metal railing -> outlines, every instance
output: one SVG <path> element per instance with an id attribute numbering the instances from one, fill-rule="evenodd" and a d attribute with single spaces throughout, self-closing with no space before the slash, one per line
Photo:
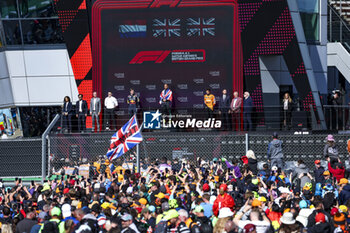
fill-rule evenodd
<path id="1" fill-rule="evenodd" d="M 252 123 L 251 128 L 249 128 L 249 124 L 246 120 L 247 127 L 244 129 L 246 116 L 243 111 L 239 114 L 234 114 L 230 111 L 226 112 L 216 108 L 209 116 L 207 109 L 201 108 L 173 108 L 171 112 L 171 121 L 184 120 L 190 119 L 205 120 L 212 118 L 221 121 L 221 127 L 209 129 L 209 130 L 226 131 L 264 131 L 268 130 L 272 131 L 287 130 L 312 130 L 312 121 L 317 121 L 311 117 L 311 111 L 297 109 L 296 107 L 288 113 L 283 111 L 281 106 L 264 106 L 264 112 L 261 112 L 254 108 L 253 109 L 250 115 Z M 52 133 L 83 133 L 89 133 L 92 131 L 97 132 L 97 125 L 95 121 L 94 125 L 94 131 L 92 128 L 92 118 L 88 111 L 88 113 L 85 119 L 85 127 L 82 126 L 83 122 L 79 120 L 75 112 L 73 112 L 67 116 L 61 115 L 61 118 L 53 128 Z M 107 114 L 103 110 L 99 116 L 99 132 L 114 130 L 118 129 L 124 125 L 130 118 L 128 113 L 128 109 L 123 109 L 122 108 L 114 110 L 114 118 L 112 121 L 110 118 L 106 119 Z M 178 126 L 170 125 L 170 127 L 167 121 L 166 129 L 174 131 L 198 132 L 202 130 L 196 127 L 182 128 Z M 159 110 L 161 112 L 160 108 L 156 109 L 139 109 L 137 113 L 137 118 L 140 125 L 143 123 L 144 112 L 155 111 Z M 79 124 L 81 125 L 80 130 L 79 129 Z M 151 130 L 145 129 L 147 131 Z"/>
<path id="2" fill-rule="evenodd" d="M 328 129 L 331 130 L 349 130 L 350 128 L 350 106 L 346 105 L 334 106 L 336 105 L 325 105 L 323 106 L 326 120 Z"/>
<path id="3" fill-rule="evenodd" d="M 338 12 L 328 1 L 328 9 L 329 13 L 328 18 L 329 16 L 328 29 L 328 41 L 331 42 L 338 42 L 342 43 L 345 48 L 349 53 L 350 51 L 350 26 L 348 22 L 346 22 L 342 16 L 342 7 L 340 7 L 340 12 Z"/>

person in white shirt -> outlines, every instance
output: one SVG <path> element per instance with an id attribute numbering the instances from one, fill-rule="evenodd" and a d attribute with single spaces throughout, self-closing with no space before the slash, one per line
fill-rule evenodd
<path id="1" fill-rule="evenodd" d="M 0 136 L 0 138 L 3 139 L 8 139 L 8 136 L 7 135 L 4 131 L 0 131 L 1 138 Z"/>
<path id="2" fill-rule="evenodd" d="M 243 211 L 239 211 L 236 215 L 234 219 L 234 222 L 239 229 L 244 229 L 244 227 L 248 224 L 252 224 L 256 226 L 256 232 L 259 233 L 267 233 L 270 227 L 270 222 L 265 213 L 261 207 L 255 207 L 252 210 L 252 206 L 247 203 L 249 202 L 246 202 L 245 207 L 244 205 Z M 250 220 L 241 220 L 242 216 L 249 210 L 251 210 L 250 215 Z M 262 220 L 260 220 L 260 215 L 262 218 Z"/>
<path id="3" fill-rule="evenodd" d="M 115 119 L 114 110 L 118 105 L 117 99 L 116 98 L 112 96 L 112 92 L 108 92 L 108 96 L 106 97 L 104 102 L 105 108 L 105 120 L 106 130 L 109 130 L 113 128 L 114 125 L 115 127 Z"/>

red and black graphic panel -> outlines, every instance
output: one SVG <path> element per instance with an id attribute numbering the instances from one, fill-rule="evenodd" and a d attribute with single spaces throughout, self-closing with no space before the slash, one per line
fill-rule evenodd
<path id="1" fill-rule="evenodd" d="M 264 112 L 264 107 L 263 96 L 259 63 L 259 56 L 278 55 L 283 56 L 289 71 L 295 87 L 302 102 L 304 109 L 308 110 L 310 104 L 314 104 L 314 101 L 303 61 L 296 36 L 295 30 L 288 6 L 287 0 L 239 0 L 239 15 L 241 30 L 244 64 L 244 73 L 245 89 L 250 92 L 259 115 L 257 124 L 264 125 L 264 116 L 259 114 Z"/>
<path id="2" fill-rule="evenodd" d="M 238 9 L 236 1 L 125 1 L 99 0 L 94 3 L 92 12 L 93 48 L 94 56 L 93 79 L 94 86 L 104 97 L 108 91 L 112 91 L 119 98 L 121 106 L 126 107 L 125 98 L 128 94 L 130 88 L 134 88 L 140 95 L 142 107 L 147 107 L 155 108 L 159 107 L 159 95 L 164 83 L 170 84 L 174 98 L 174 105 L 178 108 L 202 108 L 204 89 L 211 88 L 215 94 L 219 94 L 224 87 L 229 90 L 236 89 L 241 90 L 243 86 L 240 34 L 238 20 Z"/>
<path id="3" fill-rule="evenodd" d="M 66 44 L 69 56 L 79 93 L 84 95 L 84 99 L 89 102 L 92 95 L 92 56 L 89 21 L 89 17 L 87 9 L 86 0 L 76 0 L 72 1 L 68 0 L 55 0 L 55 5 Z M 88 117 L 87 122 L 88 128 L 91 124 L 91 117 Z"/>

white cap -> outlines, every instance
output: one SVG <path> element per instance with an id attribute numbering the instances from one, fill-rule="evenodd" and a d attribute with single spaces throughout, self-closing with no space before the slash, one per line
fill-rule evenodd
<path id="1" fill-rule="evenodd" d="M 62 217 L 65 218 L 70 217 L 71 215 L 71 206 L 69 204 L 66 204 L 62 205 Z"/>
<path id="2" fill-rule="evenodd" d="M 291 192 L 288 188 L 284 187 L 280 187 L 278 190 L 283 194 L 284 193 L 290 194 Z"/>
<path id="3" fill-rule="evenodd" d="M 219 212 L 218 218 L 224 218 L 233 216 L 234 214 L 231 210 L 230 208 L 226 207 L 222 208 L 219 210 Z"/>

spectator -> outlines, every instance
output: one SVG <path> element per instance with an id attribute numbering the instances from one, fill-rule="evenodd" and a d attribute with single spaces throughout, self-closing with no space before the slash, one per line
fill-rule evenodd
<path id="1" fill-rule="evenodd" d="M 247 130 L 251 131 L 252 129 L 252 119 L 251 119 L 254 106 L 254 104 L 252 98 L 250 97 L 250 93 L 246 91 L 245 93 L 244 91 L 243 108 L 243 113 L 244 127 L 244 131 L 248 131 Z"/>
<path id="2" fill-rule="evenodd" d="M 326 218 L 324 214 L 322 213 L 318 213 L 315 218 L 315 220 L 316 224 L 308 229 L 308 233 L 320 233 L 318 232 L 327 233 L 332 233 L 332 229 L 331 226 L 327 221 L 326 223 Z"/>
<path id="3" fill-rule="evenodd" d="M 258 171 L 257 166 L 257 160 L 255 156 L 255 154 L 252 150 L 248 150 L 246 154 L 246 155 L 248 159 L 248 167 L 250 171 L 252 171 L 253 174 L 256 175 Z"/>
<path id="4" fill-rule="evenodd" d="M 38 218 L 38 223 L 32 227 L 30 233 L 37 233 L 39 232 L 41 227 L 44 223 L 46 220 L 48 216 L 47 217 L 47 213 L 42 211 L 42 212 L 39 213 Z"/>
<path id="5" fill-rule="evenodd" d="M 56 207 L 53 207 L 50 211 L 50 213 L 51 219 L 43 224 L 40 229 L 39 233 L 59 232 L 64 232 L 64 226 L 62 225 L 60 225 L 60 220 L 61 212 L 60 208 Z"/>
<path id="6" fill-rule="evenodd" d="M 98 226 L 96 217 L 94 216 L 90 213 L 86 213 L 83 209 L 78 209 L 75 211 L 75 215 L 77 219 L 79 222 L 78 226 L 76 228 L 76 232 L 81 232 L 83 231 L 87 233 L 97 233 L 99 228 Z"/>
<path id="7" fill-rule="evenodd" d="M 137 228 L 135 224 L 133 223 L 133 219 L 131 215 L 126 213 L 121 217 L 122 229 L 121 233 L 140 233 Z"/>
<path id="8" fill-rule="evenodd" d="M 241 220 L 242 216 L 248 211 L 252 209 L 252 206 L 247 203 L 246 204 L 242 212 L 238 212 L 234 219 L 234 223 L 238 226 L 239 229 L 244 229 L 245 225 L 251 224 L 255 225 L 257 233 L 265 233 L 269 230 L 270 226 L 270 222 L 265 213 L 261 208 L 257 209 L 253 209 L 250 213 L 250 220 Z M 260 216 L 262 216 L 262 220 L 260 220 Z"/>
<path id="9" fill-rule="evenodd" d="M 334 164 L 338 162 L 338 155 L 339 153 L 338 148 L 335 142 L 333 135 L 328 135 L 326 138 L 327 142 L 324 148 L 324 155 L 326 159 L 330 158 L 332 168 L 333 166 L 334 168 Z"/>
<path id="10" fill-rule="evenodd" d="M 229 209 L 233 210 L 235 203 L 232 197 L 226 192 L 227 190 L 227 186 L 226 184 L 222 184 L 219 188 L 219 194 L 216 199 L 213 206 L 213 212 L 215 216 L 218 216 L 220 209 L 226 207 L 231 208 Z"/>
<path id="11" fill-rule="evenodd" d="M 346 205 L 347 203 L 349 199 L 350 201 L 350 184 L 349 184 L 347 179 L 345 178 L 341 178 L 339 184 L 340 187 L 339 192 L 340 190 L 339 197 L 339 204 L 342 205 Z"/>
<path id="12" fill-rule="evenodd" d="M 279 228 L 279 233 L 297 233 L 301 232 L 301 228 L 299 224 L 297 224 L 295 219 L 294 218 L 292 213 L 290 212 L 285 212 L 280 220 L 281 222 L 280 230 Z"/>
<path id="13" fill-rule="evenodd" d="M 316 160 L 315 163 L 315 171 L 314 169 L 315 183 L 317 183 L 324 184 L 325 180 L 323 174 L 325 170 L 324 169 L 321 165 L 321 161 L 320 160 Z"/>
<path id="14" fill-rule="evenodd" d="M 30 232 L 33 226 L 36 225 L 37 222 L 34 219 L 36 218 L 36 214 L 34 209 L 27 209 L 25 212 L 25 218 L 22 220 L 18 222 L 16 229 L 16 233 L 26 233 Z"/>
<path id="15" fill-rule="evenodd" d="M 283 160 L 284 154 L 283 156 L 282 145 L 282 141 L 278 139 L 278 135 L 275 131 L 272 136 L 273 140 L 269 143 L 268 148 L 268 153 L 267 151 L 268 160 L 271 164 L 270 167 L 276 166 L 279 168 L 283 168 L 284 163 Z"/>
<path id="16" fill-rule="evenodd" d="M 293 180 L 297 178 L 299 178 L 298 179 L 300 183 L 299 189 L 302 190 L 306 183 L 310 183 L 312 178 L 310 174 L 309 175 L 309 170 L 306 166 L 303 160 L 299 159 L 298 162 L 298 164 L 294 172 L 293 173 Z"/>
<path id="17" fill-rule="evenodd" d="M 214 230 L 213 229 L 210 219 L 204 215 L 204 209 L 200 204 L 199 206 L 195 206 L 197 207 L 193 210 L 193 214 L 196 216 L 195 221 L 196 223 L 199 227 L 199 232 L 204 233 L 210 233 Z"/>
<path id="18" fill-rule="evenodd" d="M 335 169 L 332 168 L 331 164 L 330 160 L 331 161 L 330 157 L 327 158 L 328 162 L 328 169 L 333 176 L 333 177 L 337 178 L 336 179 L 338 183 L 342 177 L 343 179 L 345 175 L 345 170 L 341 163 L 340 162 L 340 161 L 334 165 L 335 167 Z"/>

